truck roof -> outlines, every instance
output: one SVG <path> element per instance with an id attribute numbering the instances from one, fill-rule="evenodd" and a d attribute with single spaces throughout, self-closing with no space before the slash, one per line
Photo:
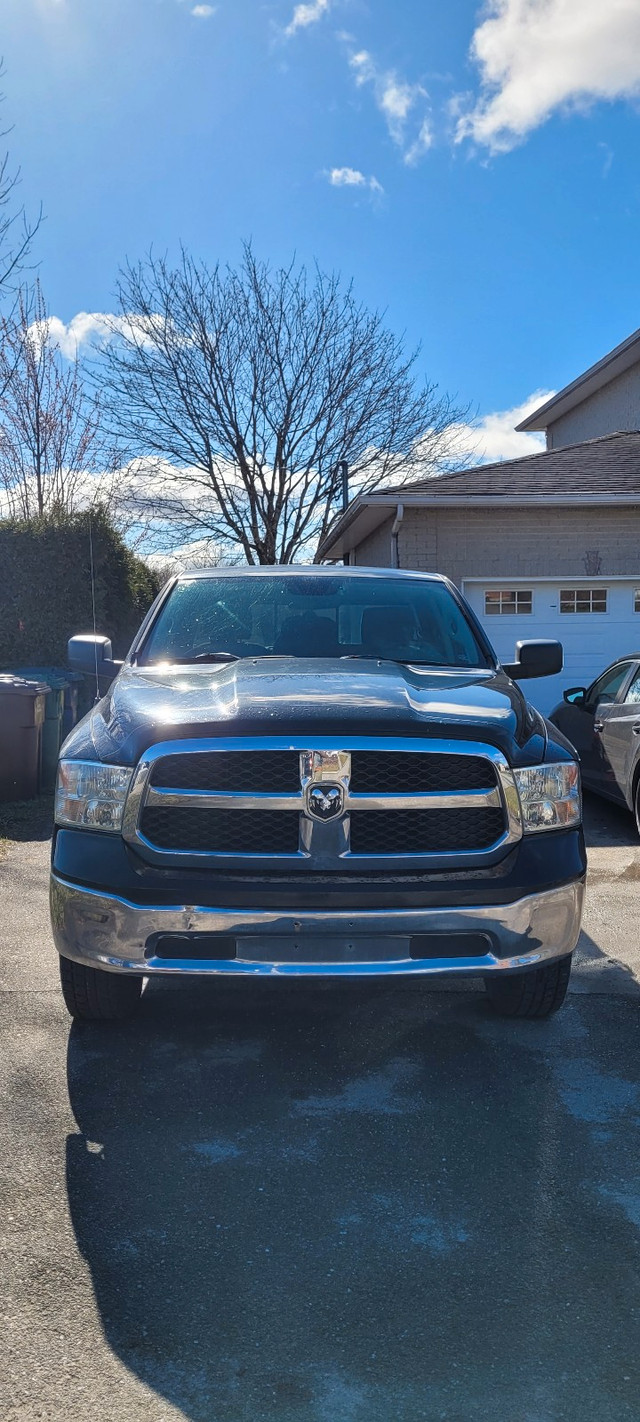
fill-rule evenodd
<path id="1" fill-rule="evenodd" d="M 354 577 L 369 576 L 404 579 L 419 579 L 444 583 L 448 581 L 442 574 L 382 567 L 352 567 L 338 564 L 334 565 L 284 565 L 215 567 L 202 569 L 186 570 L 177 574 L 178 580 L 206 579 L 241 575 L 256 577 L 285 576 L 289 577 L 304 576 Z"/>

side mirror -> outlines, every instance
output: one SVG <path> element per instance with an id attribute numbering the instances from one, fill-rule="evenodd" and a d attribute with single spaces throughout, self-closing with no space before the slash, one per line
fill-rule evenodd
<path id="1" fill-rule="evenodd" d="M 586 702 L 586 688 L 582 687 L 573 687 L 566 689 L 563 693 L 563 699 L 567 704 L 577 706 L 584 706 Z"/>
<path id="2" fill-rule="evenodd" d="M 71 637 L 68 642 L 68 662 L 72 670 L 95 676 L 96 672 L 99 679 L 108 678 L 112 681 L 123 665 L 123 661 L 113 661 L 111 640 L 104 636 L 88 634 Z"/>
<path id="3" fill-rule="evenodd" d="M 519 680 L 549 676 L 561 672 L 563 667 L 563 648 L 560 642 L 553 640 L 525 640 L 517 642 L 515 652 L 516 659 L 514 663 L 504 665 L 504 670 L 513 680 Z"/>

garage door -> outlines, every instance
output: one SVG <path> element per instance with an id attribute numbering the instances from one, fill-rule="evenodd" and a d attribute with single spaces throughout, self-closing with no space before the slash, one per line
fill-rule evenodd
<path id="1" fill-rule="evenodd" d="M 523 683 L 528 699 L 546 715 L 561 698 L 563 689 L 572 685 L 588 685 L 617 656 L 638 652 L 640 648 L 640 576 L 634 580 L 579 579 L 574 581 L 542 582 L 515 580 L 508 583 L 467 580 L 461 587 L 502 661 L 513 661 L 516 641 L 527 638 L 555 638 L 564 645 L 564 669 L 561 675 Z"/>

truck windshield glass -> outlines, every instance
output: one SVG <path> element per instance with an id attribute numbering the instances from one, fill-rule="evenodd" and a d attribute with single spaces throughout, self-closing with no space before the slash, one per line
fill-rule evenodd
<path id="1" fill-rule="evenodd" d="M 322 575 L 254 576 L 250 575 L 184 579 L 176 585 L 151 628 L 136 660 L 141 664 L 204 662 L 219 653 L 221 662 L 248 657 L 275 656 L 324 658 L 359 657 L 419 663 L 445 667 L 484 668 L 493 664 L 460 605 L 445 585 L 425 580 Z"/>

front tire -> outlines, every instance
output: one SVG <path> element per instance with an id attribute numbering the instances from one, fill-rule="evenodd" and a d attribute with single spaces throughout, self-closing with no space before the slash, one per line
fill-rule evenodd
<path id="1" fill-rule="evenodd" d="M 61 987 L 66 1006 L 71 1016 L 76 1020 L 107 1021 L 123 1020 L 132 1014 L 138 1005 L 142 991 L 142 977 L 121 975 L 79 964 L 61 956 L 59 960 Z"/>
<path id="2" fill-rule="evenodd" d="M 557 962 L 541 967 L 503 976 L 499 974 L 484 979 L 485 985 L 492 1006 L 499 1015 L 507 1017 L 544 1019 L 562 1007 L 567 991 L 572 967 L 572 955 L 568 955 Z"/>
<path id="3" fill-rule="evenodd" d="M 638 836 L 640 836 L 640 776 L 639 774 L 635 785 L 634 800 L 634 808 L 636 825 Z"/>

